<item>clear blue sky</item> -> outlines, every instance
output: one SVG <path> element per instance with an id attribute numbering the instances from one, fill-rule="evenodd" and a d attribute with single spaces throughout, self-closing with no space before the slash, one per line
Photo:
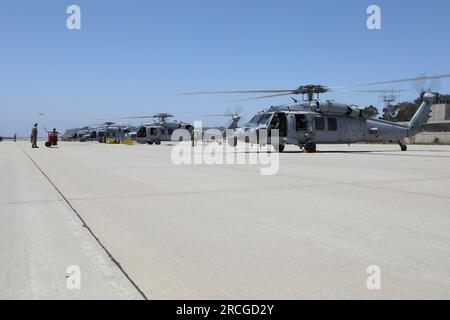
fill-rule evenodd
<path id="1" fill-rule="evenodd" d="M 231 98 L 222 96 L 192 97 L 173 96 L 174 93 L 195 90 L 289 88 L 308 83 L 319 83 L 332 86 L 415 76 L 425 72 L 429 74 L 450 73 L 450 0 L 410 1 L 377 1 L 353 0 L 341 1 L 225 0 L 133 1 L 111 0 L 45 0 L 41 1 L 1 0 L 0 8 L 0 135 L 28 135 L 33 122 L 38 121 L 43 126 L 65 129 L 119 116 L 150 114 L 166 111 L 180 116 L 180 120 L 192 121 L 194 117 L 184 115 L 222 112 L 236 104 L 225 102 Z M 375 104 L 381 107 L 377 94 L 330 94 L 333 99 L 362 105 Z M 369 31 L 366 27 L 366 10 L 369 4 L 378 4 L 382 10 L 382 31 Z M 82 31 L 66 30 L 66 7 L 71 4 L 80 5 L 82 12 Z M 287 102 L 289 97 L 262 101 L 243 102 L 245 118 L 270 105 Z M 224 124 L 228 119 L 208 120 L 207 124 Z M 449 81 L 443 81 L 441 91 L 450 92 Z M 413 93 L 402 95 L 404 100 L 415 98 Z M 411 89 L 410 84 L 396 87 Z M 41 111 L 45 117 L 37 116 Z"/>

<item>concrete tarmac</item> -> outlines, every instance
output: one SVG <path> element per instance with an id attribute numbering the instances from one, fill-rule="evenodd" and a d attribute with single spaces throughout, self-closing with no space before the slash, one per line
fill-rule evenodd
<path id="1" fill-rule="evenodd" d="M 254 165 L 174 165 L 170 159 L 172 146 L 124 145 L 102 145 L 95 143 L 64 143 L 57 149 L 32 149 L 28 142 L 1 142 L 0 147 L 0 298 L 51 299 L 57 298 L 152 299 L 450 299 L 450 146 L 409 146 L 410 151 L 404 153 L 395 145 L 320 146 L 318 154 L 304 154 L 291 147 L 280 157 L 280 172 L 273 176 L 261 176 L 259 167 Z M 82 273 L 81 290 L 67 290 L 65 277 L 67 265 L 79 265 Z M 374 265 L 381 269 L 381 290 L 369 290 L 367 268 Z"/>

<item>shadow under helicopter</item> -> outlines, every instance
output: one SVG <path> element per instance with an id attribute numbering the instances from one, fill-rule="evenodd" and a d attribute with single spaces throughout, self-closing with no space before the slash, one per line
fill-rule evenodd
<path id="1" fill-rule="evenodd" d="M 398 152 L 394 150 L 347 150 L 349 151 L 341 150 L 335 150 L 321 151 L 319 150 L 315 153 L 309 153 L 303 150 L 284 150 L 283 154 L 334 154 L 366 154 L 384 156 L 391 156 L 414 157 L 437 158 L 450 158 L 450 153 L 449 151 L 441 150 L 414 150 L 414 152 L 442 153 L 447 153 L 449 156 L 428 155 L 422 154 L 407 154 Z M 235 153 L 253 154 L 264 153 L 275 153 L 275 151 L 266 150 L 256 151 L 236 151 Z"/>

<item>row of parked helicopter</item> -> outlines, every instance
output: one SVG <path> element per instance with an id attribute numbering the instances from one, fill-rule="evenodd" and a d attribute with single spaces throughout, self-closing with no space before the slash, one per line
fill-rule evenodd
<path id="1" fill-rule="evenodd" d="M 137 126 L 132 126 L 121 124 L 117 124 L 113 122 L 106 122 L 101 124 L 88 126 L 81 129 L 68 129 L 62 138 L 68 140 L 75 140 L 83 142 L 92 141 L 104 142 L 108 139 L 130 139 L 140 143 L 145 143 L 159 145 L 165 141 L 171 141 L 173 132 L 178 129 L 184 129 L 192 133 L 195 127 L 191 124 L 183 121 L 171 120 L 174 116 L 167 113 L 161 113 L 152 116 L 130 117 L 125 119 L 154 119 L 149 123 Z M 203 130 L 214 129 L 218 130 L 223 133 L 227 130 L 233 130 L 237 128 L 242 117 L 237 110 L 233 113 L 229 112 L 221 115 L 206 115 L 209 116 L 216 116 L 231 117 L 230 123 L 225 127 L 204 128 Z"/>
<path id="2" fill-rule="evenodd" d="M 386 142 L 393 141 L 398 143 L 402 151 L 407 151 L 405 139 L 413 137 L 424 130 L 424 125 L 428 122 L 435 97 L 431 92 L 431 88 L 425 88 L 425 81 L 450 78 L 450 74 L 434 75 L 403 79 L 383 81 L 343 87 L 328 87 L 320 85 L 305 85 L 293 89 L 247 90 L 181 93 L 181 95 L 254 94 L 265 94 L 261 96 L 243 100 L 262 99 L 285 96 L 300 95 L 304 98 L 300 102 L 292 97 L 293 103 L 274 106 L 257 114 L 247 123 L 239 127 L 240 113 L 227 114 L 233 118 L 227 128 L 214 128 L 224 133 L 226 129 L 234 130 L 223 135 L 223 139 L 234 146 L 240 141 L 258 144 L 266 143 L 273 146 L 278 151 L 282 153 L 286 145 L 295 145 L 308 152 L 316 152 L 316 144 L 350 144 L 360 142 Z M 420 81 L 424 83 L 421 90 L 422 104 L 410 122 L 406 124 L 402 124 L 368 117 L 358 105 L 342 103 L 331 100 L 321 100 L 319 95 L 331 92 L 363 92 L 367 93 L 386 92 L 382 90 L 364 89 L 364 87 Z M 174 130 L 179 129 L 186 129 L 191 133 L 194 140 L 195 134 L 193 126 L 188 123 L 166 120 L 174 117 L 169 114 L 160 114 L 150 117 L 156 119 L 151 123 L 133 128 L 115 125 L 110 122 L 97 129 L 86 128 L 76 133 L 77 137 L 82 141 L 89 140 L 102 140 L 106 137 L 130 138 L 139 142 L 145 142 L 151 144 L 159 144 L 163 141 L 171 141 Z M 270 135 L 273 129 L 278 130 L 279 136 L 274 140 Z M 258 138 L 268 135 L 268 139 L 263 142 Z M 133 119 L 150 118 L 145 116 L 128 118 Z M 252 137 L 257 138 L 249 142 Z"/>

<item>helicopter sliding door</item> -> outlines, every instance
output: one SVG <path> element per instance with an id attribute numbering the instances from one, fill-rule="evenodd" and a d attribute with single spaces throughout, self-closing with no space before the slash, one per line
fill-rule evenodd
<path id="1" fill-rule="evenodd" d="M 290 133 L 289 137 L 294 139 L 299 142 L 297 143 L 302 143 L 306 142 L 306 133 L 311 130 L 308 130 L 308 119 L 306 115 L 304 114 L 295 114 L 291 115 L 293 123 L 293 131 L 289 130 L 291 134 Z"/>
<path id="2" fill-rule="evenodd" d="M 270 128 L 271 130 L 275 129 L 279 130 L 279 136 L 282 137 L 287 137 L 288 131 L 288 121 L 286 113 L 280 112 L 274 114 L 270 123 Z"/>
<path id="3" fill-rule="evenodd" d="M 150 128 L 149 137 L 154 141 L 156 141 L 160 136 L 160 132 L 159 128 L 153 127 Z"/>

